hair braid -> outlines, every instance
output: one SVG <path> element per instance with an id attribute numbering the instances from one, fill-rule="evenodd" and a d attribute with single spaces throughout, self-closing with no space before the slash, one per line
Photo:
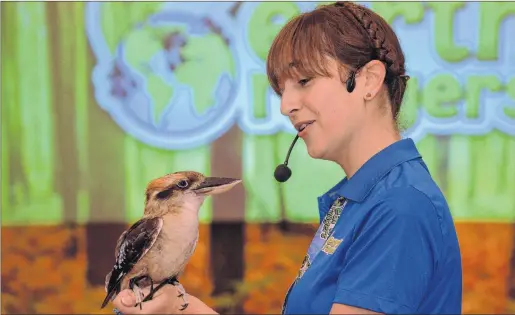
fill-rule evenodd
<path id="1" fill-rule="evenodd" d="M 375 52 L 374 58 L 384 62 L 389 73 L 391 75 L 399 76 L 405 74 L 404 66 L 399 63 L 396 57 L 395 50 L 391 43 L 387 42 L 384 30 L 379 26 L 369 14 L 369 13 L 360 6 L 350 2 L 337 2 L 336 6 L 344 7 L 350 12 L 367 33 L 370 39 L 370 43 Z"/>
<path id="2" fill-rule="evenodd" d="M 395 47 L 392 43 L 386 40 L 386 30 L 374 21 L 379 17 L 372 16 L 373 12 L 353 3 L 341 1 L 334 4 L 338 7 L 343 7 L 353 16 L 356 21 L 366 32 L 370 40 L 370 44 L 373 51 L 372 59 L 377 59 L 381 61 L 385 64 L 386 72 L 385 80 L 388 86 L 388 90 L 393 106 L 393 116 L 396 117 L 399 111 L 402 100 L 403 92 L 406 86 L 406 82 L 409 77 L 405 75 L 404 56 Z"/>

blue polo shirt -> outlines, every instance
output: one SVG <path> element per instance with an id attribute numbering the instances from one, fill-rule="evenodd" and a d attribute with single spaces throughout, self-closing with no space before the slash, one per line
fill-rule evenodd
<path id="1" fill-rule="evenodd" d="M 318 199 L 321 223 L 295 281 L 288 291 L 283 309 L 284 314 L 329 314 L 333 303 L 338 303 L 384 313 L 434 314 L 438 313 L 461 314 L 462 300 L 462 271 L 460 250 L 452 217 L 444 196 L 432 178 L 413 141 L 408 138 L 396 142 L 375 155 L 368 161 L 349 179 L 345 178 L 333 188 Z"/>

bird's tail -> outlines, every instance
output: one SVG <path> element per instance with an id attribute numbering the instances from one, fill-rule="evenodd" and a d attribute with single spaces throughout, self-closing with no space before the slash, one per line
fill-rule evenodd
<path id="1" fill-rule="evenodd" d="M 101 306 L 101 309 L 103 309 L 113 297 L 117 290 L 110 290 L 106 296 Z"/>
<path id="2" fill-rule="evenodd" d="M 115 294 L 119 293 L 120 289 L 120 284 L 121 280 L 123 277 L 123 272 L 120 276 L 111 274 L 111 277 L 108 285 L 107 286 L 107 294 L 101 306 L 101 310 L 102 309 L 107 305 L 110 300 L 112 300 Z M 114 277 L 117 276 L 116 278 Z"/>

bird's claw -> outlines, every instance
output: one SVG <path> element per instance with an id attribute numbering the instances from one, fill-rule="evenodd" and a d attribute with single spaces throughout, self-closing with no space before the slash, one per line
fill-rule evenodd
<path id="1" fill-rule="evenodd" d="M 146 296 L 143 295 L 142 291 L 138 291 L 141 293 L 141 298 L 138 298 L 140 296 L 137 294 L 137 302 L 135 306 L 136 308 L 139 304 L 141 311 L 141 306 L 143 302 L 149 301 L 153 299 L 154 294 L 166 284 L 171 284 L 176 287 L 179 293 L 177 297 L 182 298 L 183 302 L 184 302 L 181 306 L 180 310 L 182 311 L 186 309 L 189 304 L 187 300 L 187 295 L 185 290 L 183 286 L 178 282 L 176 278 L 169 278 L 164 281 L 154 288 L 152 284 L 149 294 Z M 136 285 L 135 288 L 140 289 Z"/>
<path id="2" fill-rule="evenodd" d="M 134 293 L 136 297 L 136 303 L 133 307 L 138 307 L 138 305 L 141 311 L 142 309 L 142 304 L 145 300 L 144 301 L 145 296 L 142 290 L 139 285 L 139 282 L 144 279 L 149 279 L 151 283 L 151 289 L 153 286 L 153 280 L 146 275 L 142 275 L 144 276 L 135 277 L 131 279 L 129 283 L 129 287 Z"/>
<path id="3" fill-rule="evenodd" d="M 189 304 L 187 300 L 187 297 L 186 292 L 183 286 L 178 282 L 177 282 L 173 284 L 175 285 L 179 293 L 177 297 L 182 298 L 183 302 L 185 303 L 181 305 L 180 311 L 181 311 L 185 310 L 188 306 Z"/>
<path id="4" fill-rule="evenodd" d="M 144 297 L 145 297 L 144 294 L 141 289 L 137 286 L 134 287 L 137 288 L 136 292 L 136 303 L 134 307 L 138 307 L 138 305 L 141 311 L 142 309 L 142 305 Z"/>

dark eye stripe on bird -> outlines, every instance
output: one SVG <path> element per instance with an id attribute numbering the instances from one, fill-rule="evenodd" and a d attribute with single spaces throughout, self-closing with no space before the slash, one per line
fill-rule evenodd
<path id="1" fill-rule="evenodd" d="M 189 186 L 189 181 L 184 179 L 179 181 L 178 180 L 177 184 L 162 191 L 157 194 L 156 197 L 159 199 L 165 199 L 170 197 L 174 192 L 174 190 L 186 190 Z"/>
<path id="2" fill-rule="evenodd" d="M 114 299 L 119 292 L 128 288 L 135 292 L 140 308 L 144 302 L 152 299 L 154 294 L 165 284 L 171 284 L 177 286 L 184 302 L 183 309 L 188 305 L 185 292 L 178 281 L 177 277 L 184 269 L 195 248 L 198 236 L 198 210 L 207 196 L 228 191 L 242 181 L 238 179 L 211 177 L 206 177 L 201 173 L 189 171 L 169 174 L 151 181 L 147 186 L 145 194 L 145 206 L 143 217 L 120 235 L 115 247 L 115 260 L 112 270 L 107 274 L 105 284 L 106 296 L 100 308 L 104 308 L 110 300 Z M 141 287 L 150 286 L 150 292 L 145 298 L 141 296 Z"/>
<path id="3" fill-rule="evenodd" d="M 174 191 L 174 187 L 173 187 L 166 189 L 157 193 L 156 198 L 160 199 L 164 199 L 168 198 L 172 195 Z"/>

